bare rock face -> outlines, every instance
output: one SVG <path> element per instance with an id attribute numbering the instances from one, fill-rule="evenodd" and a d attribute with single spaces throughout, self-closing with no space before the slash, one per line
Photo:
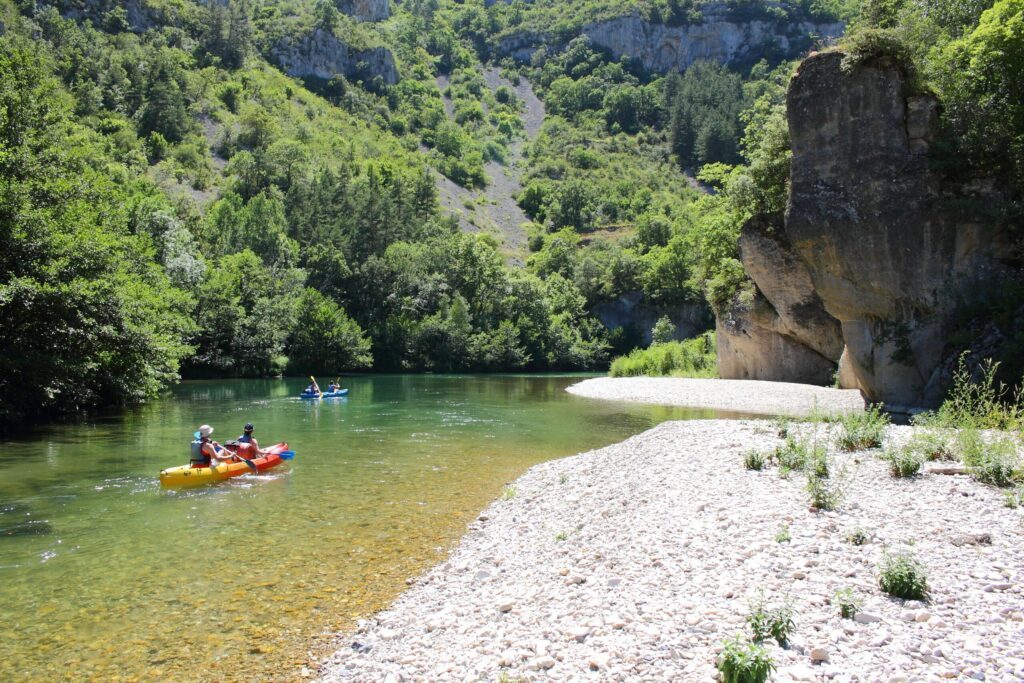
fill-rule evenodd
<path id="1" fill-rule="evenodd" d="M 717 351 L 719 375 L 725 379 L 744 379 L 825 385 L 831 382 L 835 369 L 835 363 L 782 331 L 786 328 L 777 312 L 759 291 L 755 293 L 750 303 L 736 302 L 726 311 L 719 313 L 716 326 Z"/>
<path id="2" fill-rule="evenodd" d="M 389 0 L 342 0 L 338 5 L 339 10 L 344 13 L 351 16 L 359 21 L 377 22 L 387 20 L 390 15 L 390 9 Z"/>
<path id="3" fill-rule="evenodd" d="M 635 13 L 587 24 L 582 27 L 581 34 L 587 37 L 596 48 L 606 50 L 616 59 L 628 57 L 638 60 L 648 71 L 660 73 L 684 70 L 699 59 L 734 65 L 752 63 L 765 56 L 775 60 L 797 56 L 811 47 L 812 37 L 831 38 L 842 34 L 845 26 L 841 23 L 820 24 L 808 22 L 784 24 L 762 20 L 740 21 L 730 19 L 724 5 L 709 4 L 704 7 L 702 21 L 682 26 L 672 26 L 648 21 Z M 554 46 L 554 39 L 550 35 L 524 32 L 507 36 L 499 42 L 498 54 L 526 62 L 541 45 Z"/>
<path id="4" fill-rule="evenodd" d="M 839 377 L 844 387 L 861 389 L 869 400 L 896 406 L 927 406 L 939 399 L 939 383 L 933 380 L 945 347 L 945 331 L 957 293 L 991 262 L 991 246 L 997 242 L 978 225 L 954 216 L 940 205 L 944 189 L 927 165 L 927 153 L 938 119 L 938 106 L 934 98 L 910 93 L 903 71 L 888 58 L 880 58 L 843 73 L 841 52 L 815 54 L 803 62 L 790 84 L 787 101 L 792 150 L 791 188 L 784 233 L 807 272 L 825 311 L 840 322 L 844 344 Z"/>
<path id="5" fill-rule="evenodd" d="M 669 308 L 650 305 L 645 301 L 641 292 L 627 292 L 612 302 L 600 303 L 593 308 L 593 313 L 604 326 L 610 330 L 620 327 L 632 326 L 642 332 L 644 345 L 650 344 L 652 340 L 652 329 L 658 320 L 667 316 L 676 327 L 675 339 L 684 340 L 698 335 L 711 328 L 712 318 L 706 305 L 694 304 L 683 304 Z"/>
<path id="6" fill-rule="evenodd" d="M 341 75 L 349 79 L 370 81 L 378 76 L 387 86 L 397 83 L 399 76 L 392 53 L 387 48 L 379 47 L 363 50 L 356 50 L 331 33 L 318 28 L 302 36 L 284 39 L 273 49 L 271 57 L 288 75 L 299 77 L 312 77 L 326 79 Z"/>

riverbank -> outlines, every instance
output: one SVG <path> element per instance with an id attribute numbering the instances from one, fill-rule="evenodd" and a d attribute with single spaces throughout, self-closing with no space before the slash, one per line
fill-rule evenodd
<path id="1" fill-rule="evenodd" d="M 779 670 L 773 680 L 894 681 L 972 678 L 1003 681 L 1024 679 L 1024 526 L 1020 510 L 1004 508 L 1002 493 L 968 478 L 928 472 L 914 479 L 892 479 L 876 452 L 832 453 L 834 473 L 844 495 L 836 512 L 809 510 L 803 475 L 784 477 L 774 468 L 759 472 L 745 470 L 742 456 L 751 449 L 769 450 L 782 443 L 775 429 L 766 421 L 669 422 L 619 444 L 533 467 L 482 513 L 447 561 L 430 571 L 390 607 L 347 636 L 321 672 L 327 681 L 370 680 L 715 680 L 715 659 L 724 640 L 744 630 L 751 599 L 791 605 L 794 625 L 788 648 L 768 646 Z M 892 599 L 878 589 L 877 568 L 885 550 L 911 549 L 928 571 L 929 603 Z M 857 620 L 842 619 L 833 596 L 840 589 L 851 589 L 863 603 Z M 798 429 L 822 443 L 830 439 L 828 426 L 809 424 Z M 887 440 L 908 439 L 910 427 L 889 427 Z M 865 534 L 863 546 L 848 541 L 856 531 Z"/>
<path id="2" fill-rule="evenodd" d="M 836 389 L 803 384 L 739 380 L 646 377 L 619 378 L 601 377 L 586 380 L 570 386 L 567 391 L 576 395 L 589 398 L 720 410 L 746 414 L 767 415 L 806 416 L 814 414 L 833 415 L 864 410 L 864 401 L 859 391 Z"/>

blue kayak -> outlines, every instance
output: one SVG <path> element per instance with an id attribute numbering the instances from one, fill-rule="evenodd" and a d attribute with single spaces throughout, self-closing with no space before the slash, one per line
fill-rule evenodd
<path id="1" fill-rule="evenodd" d="M 350 389 L 342 389 L 331 392 L 322 392 L 322 398 L 333 398 L 344 397 L 348 395 Z M 305 399 L 316 399 L 321 398 L 321 395 L 314 392 L 303 391 L 300 395 L 300 398 Z"/>

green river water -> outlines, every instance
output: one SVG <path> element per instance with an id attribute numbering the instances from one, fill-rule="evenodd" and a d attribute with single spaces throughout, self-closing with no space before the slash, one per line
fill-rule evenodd
<path id="1" fill-rule="evenodd" d="M 0 444 L 0 680 L 295 680 L 334 644 L 331 636 L 385 605 L 405 587 L 405 581 L 442 559 L 478 512 L 502 492 L 504 485 L 538 462 L 614 443 L 669 419 L 715 417 L 715 413 L 586 400 L 564 392 L 579 376 L 378 376 L 347 379 L 350 397 L 319 402 L 293 399 L 306 384 L 303 380 L 185 382 L 153 404 L 79 424 L 51 427 L 28 438 Z M 219 442 L 237 437 L 245 421 L 254 421 L 261 446 L 287 441 L 298 457 L 275 470 L 191 491 L 161 490 L 158 470 L 186 462 L 191 434 L 202 423 L 212 424 Z"/>

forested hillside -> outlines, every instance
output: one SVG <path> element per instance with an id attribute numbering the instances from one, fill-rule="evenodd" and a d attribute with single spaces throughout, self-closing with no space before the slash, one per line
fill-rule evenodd
<path id="1" fill-rule="evenodd" d="M 287 0 L 211 2 L 172 0 L 18 2 L 1 0 L 0 60 L 0 423 L 23 424 L 92 406 L 134 402 L 152 395 L 176 377 L 244 376 L 360 370 L 469 371 L 605 368 L 611 353 L 633 349 L 647 331 L 628 324 L 608 329 L 593 315 L 600 306 L 637 292 L 650 310 L 685 307 L 707 327 L 706 301 L 716 301 L 742 277 L 731 260 L 737 204 L 704 192 L 692 176 L 702 166 L 705 183 L 722 183 L 721 163 L 750 162 L 751 191 L 744 201 L 772 206 L 779 196 L 759 189 L 783 182 L 775 153 L 786 143 L 775 117 L 789 68 L 777 50 L 748 65 L 699 62 L 683 73 L 660 73 L 583 38 L 559 42 L 583 18 L 631 15 L 667 27 L 701 25 L 706 5 L 669 2 L 525 4 L 415 0 L 394 4 Z M 526 218 L 530 258 L 498 231 L 453 216 L 487 203 L 496 168 Z M 798 19 L 832 21 L 849 13 L 841 7 L 753 4 L 716 6 L 715 20 L 777 27 Z M 527 62 L 494 49 L 504 36 L 539 25 L 555 27 Z M 527 131 L 516 85 L 529 83 L 548 111 L 539 130 Z M 474 195 L 460 207 L 438 201 L 441 178 Z"/>

